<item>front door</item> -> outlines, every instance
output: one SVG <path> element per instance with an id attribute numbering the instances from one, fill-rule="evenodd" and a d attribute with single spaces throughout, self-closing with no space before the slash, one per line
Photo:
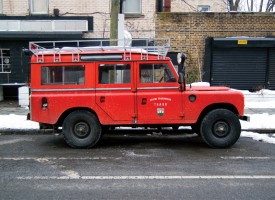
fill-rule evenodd
<path id="1" fill-rule="evenodd" d="M 137 83 L 137 120 L 139 124 L 166 124 L 181 123 L 183 119 L 183 100 L 182 96 L 183 94 L 179 89 L 179 84 L 177 83 L 175 71 L 171 71 L 168 63 L 164 64 L 158 61 L 153 62 L 146 62 L 138 64 Z"/>

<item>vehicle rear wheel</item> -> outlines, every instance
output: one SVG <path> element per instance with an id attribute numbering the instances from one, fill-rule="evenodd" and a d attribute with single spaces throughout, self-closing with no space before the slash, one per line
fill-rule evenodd
<path id="1" fill-rule="evenodd" d="M 231 146 L 236 143 L 236 142 L 239 138 L 241 133 L 241 127 L 240 122 L 237 116 L 232 112 L 228 110 L 224 109 L 217 109 L 210 112 L 206 115 L 202 121 L 200 129 L 201 135 L 204 141 L 210 146 L 214 148 L 226 148 Z"/>
<path id="2" fill-rule="evenodd" d="M 69 114 L 65 119 L 63 125 L 63 132 L 64 138 L 67 144 L 72 147 L 77 148 L 87 148 L 95 146 L 101 137 L 101 127 L 98 120 L 96 116 L 88 111 L 82 111 L 78 110 L 80 111 L 75 111 Z"/>

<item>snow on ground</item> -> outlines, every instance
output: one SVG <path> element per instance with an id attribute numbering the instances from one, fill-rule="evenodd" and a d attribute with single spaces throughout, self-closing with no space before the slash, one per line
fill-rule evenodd
<path id="1" fill-rule="evenodd" d="M 241 137 L 248 137 L 253 139 L 254 140 L 262 142 L 270 143 L 275 144 L 275 134 L 260 134 L 253 132 L 248 132 L 244 131 L 241 133 Z"/>
<path id="2" fill-rule="evenodd" d="M 241 91 L 245 96 L 245 107 L 253 109 L 254 108 L 275 108 L 275 91 L 266 90 L 262 90 L 256 93 L 251 93 L 247 91 Z M 8 129 L 17 130 L 39 130 L 39 124 L 35 122 L 28 121 L 24 115 L 19 115 L 11 114 L 9 115 L 0 115 L 0 130 L 10 130 Z M 250 116 L 250 122 L 241 121 L 242 129 L 250 130 L 255 129 L 275 129 L 275 114 L 270 115 L 267 113 L 262 114 L 255 114 L 247 115 Z M 249 137 L 254 139 L 254 140 L 266 142 L 275 144 L 275 134 L 260 134 L 253 132 L 242 131 L 241 136 L 244 137 Z M 204 83 L 203 85 L 208 86 Z"/>
<path id="3" fill-rule="evenodd" d="M 35 122 L 27 120 L 27 117 L 24 115 L 19 115 L 12 114 L 8 115 L 0 115 L 0 129 L 19 129 L 29 129 L 27 130 L 34 129 L 39 129 L 39 124 Z"/>
<path id="4" fill-rule="evenodd" d="M 247 115 L 250 117 L 250 121 L 249 122 L 241 120 L 242 129 L 275 129 L 275 115 L 269 115 L 268 113 L 265 113 L 261 114 L 255 114 Z"/>

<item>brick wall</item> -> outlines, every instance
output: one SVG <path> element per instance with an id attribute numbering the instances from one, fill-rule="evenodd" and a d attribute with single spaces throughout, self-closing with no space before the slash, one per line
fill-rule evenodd
<path id="1" fill-rule="evenodd" d="M 275 37 L 275 14 L 263 13 L 159 13 L 156 18 L 156 37 L 166 37 L 171 38 L 171 46 L 170 51 L 173 52 L 182 51 L 186 52 L 189 58 L 187 63 L 189 68 L 193 70 L 196 74 L 193 81 L 200 81 L 200 75 L 199 70 L 203 73 L 201 70 L 203 66 L 204 60 L 205 42 L 207 37 L 235 37 L 239 36 L 260 37 Z"/>

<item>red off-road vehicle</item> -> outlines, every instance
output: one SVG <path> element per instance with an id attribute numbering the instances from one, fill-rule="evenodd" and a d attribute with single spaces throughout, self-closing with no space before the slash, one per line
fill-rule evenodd
<path id="1" fill-rule="evenodd" d="M 135 47 L 131 46 L 106 46 L 108 41 L 92 41 L 30 42 L 29 50 L 33 53 L 31 57 L 31 76 L 30 119 L 40 123 L 42 127 L 48 126 L 61 127 L 66 141 L 71 147 L 83 148 L 92 147 L 97 144 L 107 127 L 125 126 L 130 127 L 168 127 L 191 126 L 209 146 L 216 148 L 224 148 L 233 145 L 239 138 L 241 131 L 240 119 L 248 119 L 244 114 L 244 96 L 239 92 L 226 87 L 205 87 L 185 86 L 184 73 L 177 73 L 169 57 L 166 57 L 170 40 L 166 39 L 150 39 L 143 42 L 144 46 Z M 183 65 L 184 54 L 179 54 L 179 65 Z"/>

